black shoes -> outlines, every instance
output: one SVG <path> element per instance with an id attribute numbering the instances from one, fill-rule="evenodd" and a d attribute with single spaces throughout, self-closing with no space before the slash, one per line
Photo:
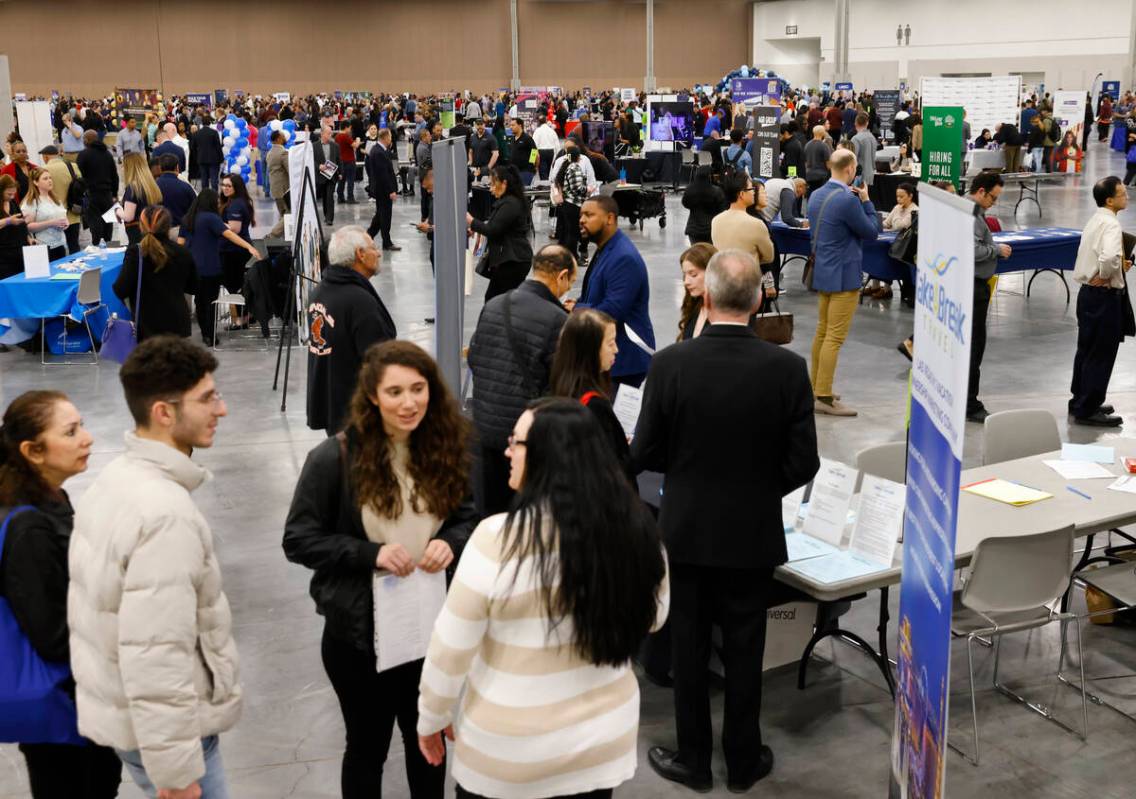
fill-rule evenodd
<path id="1" fill-rule="evenodd" d="M 712 776 L 709 772 L 698 773 L 692 768 L 677 761 L 677 752 L 658 746 L 649 748 L 648 761 L 651 768 L 660 776 L 667 780 L 681 784 L 699 793 L 707 793 L 711 791 L 713 786 Z"/>
<path id="2" fill-rule="evenodd" d="M 1110 415 L 1114 413 L 1115 409 L 1111 404 L 1103 404 L 1098 408 L 1099 412 Z"/>
<path id="3" fill-rule="evenodd" d="M 1122 425 L 1123 421 L 1122 417 L 1114 415 L 1104 410 L 1104 405 L 1100 410 L 1091 416 L 1085 417 L 1074 417 L 1074 423 L 1081 425 L 1099 427 L 1118 427 Z"/>
<path id="4" fill-rule="evenodd" d="M 388 245 L 383 245 L 382 249 L 385 251 L 401 251 L 402 247 L 392 243 Z"/>
<path id="5" fill-rule="evenodd" d="M 757 765 L 750 776 L 742 780 L 728 779 L 727 789 L 732 793 L 739 794 L 748 792 L 757 782 L 770 774 L 773 766 L 774 756 L 770 747 L 762 745 Z"/>
<path id="6" fill-rule="evenodd" d="M 966 415 L 966 420 L 972 422 L 983 423 L 990 414 L 985 408 L 980 408 L 972 412 L 968 412 Z"/>

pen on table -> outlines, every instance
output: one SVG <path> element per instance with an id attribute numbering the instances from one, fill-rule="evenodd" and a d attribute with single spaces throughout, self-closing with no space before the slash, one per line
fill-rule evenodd
<path id="1" fill-rule="evenodd" d="M 1080 496 L 1086 499 L 1091 501 L 1092 497 L 1086 493 L 1078 489 L 1068 485 L 1066 487 L 1067 490 Z"/>

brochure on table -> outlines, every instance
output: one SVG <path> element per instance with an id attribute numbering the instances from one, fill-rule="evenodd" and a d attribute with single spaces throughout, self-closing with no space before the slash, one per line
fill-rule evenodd
<path id="1" fill-rule="evenodd" d="M 836 547 L 841 543 L 858 473 L 854 468 L 838 462 L 822 458 L 820 468 L 814 480 L 802 532 Z"/>

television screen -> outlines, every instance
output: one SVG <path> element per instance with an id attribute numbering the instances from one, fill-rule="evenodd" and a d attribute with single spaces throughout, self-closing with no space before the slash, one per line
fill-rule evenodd
<path id="1" fill-rule="evenodd" d="M 610 161 L 614 159 L 615 142 L 614 123 L 601 121 L 591 121 L 583 123 L 583 134 L 585 144 L 590 151 L 602 153 Z"/>
<path id="2" fill-rule="evenodd" d="M 692 147 L 694 138 L 693 123 L 693 103 L 688 102 L 653 102 L 649 104 L 649 139 L 658 142 L 675 142 L 687 147 Z"/>

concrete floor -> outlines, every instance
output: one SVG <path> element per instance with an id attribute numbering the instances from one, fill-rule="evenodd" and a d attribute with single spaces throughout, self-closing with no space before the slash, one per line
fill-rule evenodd
<path id="1" fill-rule="evenodd" d="M 243 719 L 222 741 L 234 797 L 336 797 L 343 738 L 339 709 L 318 658 L 321 624 L 307 595 L 308 572 L 285 561 L 279 544 L 286 510 L 305 454 L 323 435 L 306 429 L 304 415 L 305 358 L 294 352 L 288 412 L 280 413 L 280 394 L 271 390 L 275 352 L 224 350 L 217 379 L 229 405 L 215 447 L 196 456 L 216 477 L 195 494 L 218 539 L 225 584 L 234 612 L 246 700 Z M 816 650 L 807 691 L 798 691 L 792 666 L 766 673 L 763 731 L 777 758 L 774 772 L 752 794 L 803 797 L 879 797 L 886 791 L 893 707 L 878 670 L 854 649 L 826 642 Z M 985 688 L 978 695 L 984 763 L 977 769 L 952 752 L 947 757 L 949 795 L 963 797 L 1131 797 L 1127 768 L 1135 726 L 1109 709 L 1091 706 L 1089 742 L 1083 742 Z M 1076 336 L 1075 313 L 1055 275 L 1042 275 L 1027 302 L 1018 276 L 1002 280 L 990 314 L 982 396 L 991 411 L 1038 406 L 1057 414 L 1063 437 L 1082 443 L 1110 437 L 1066 424 L 1065 405 Z M 858 313 L 837 374 L 837 390 L 861 413 L 857 419 L 817 419 L 821 453 L 850 463 L 859 448 L 902 437 L 907 365 L 894 346 L 912 327 L 912 312 L 899 306 L 898 297 L 890 303 L 867 301 Z M 0 404 L 31 388 L 52 387 L 66 391 L 78 405 L 97 440 L 90 470 L 68 486 L 74 498 L 118 452 L 129 422 L 113 364 L 42 368 L 37 359 L 18 351 L 0 355 Z M 433 315 L 433 287 L 424 239 L 406 225 L 418 218 L 418 199 L 398 199 L 393 230 L 404 251 L 386 255 L 376 284 L 404 336 L 430 346 L 432 331 L 422 320 Z M 682 291 L 677 256 L 684 247 L 685 212 L 676 196 L 668 198 L 668 227 L 628 231 L 648 262 L 651 278 L 651 312 L 659 342 L 674 340 Z M 1008 641 L 1003 650 L 1003 674 L 1069 717 L 1079 707 L 1073 690 L 1055 688 L 1056 631 L 1046 630 Z M 644 682 L 640 740 L 641 770 L 617 793 L 624 797 L 686 796 L 686 790 L 661 780 L 645 765 L 648 746 L 674 743 L 670 693 Z M 1086 159 L 1087 174 L 1066 186 L 1043 188 L 1044 224 L 1081 227 L 1092 211 L 1091 179 L 1124 172 L 1123 158 L 1094 142 Z M 1125 674 L 1136 664 L 1136 640 L 1131 629 L 1090 628 L 1084 636 L 1089 668 L 1097 674 Z M 815 320 L 815 300 L 799 287 L 799 265 L 789 268 L 782 309 L 796 314 L 797 335 L 789 348 L 807 357 Z M 1109 399 L 1136 424 L 1136 370 L 1128 344 L 1119 356 Z M 970 745 L 964 647 L 956 643 L 951 728 L 960 744 Z M 0 797 L 28 797 L 22 759 L 14 747 L 0 747 Z M 854 606 L 844 625 L 874 641 L 877 601 L 874 596 Z M 399 740 L 388 755 L 387 796 L 408 796 Z M 1122 706 L 1136 711 L 1136 681 L 1111 680 L 1107 688 Z M 466 306 L 467 336 L 476 321 L 486 281 L 479 277 Z M 336 222 L 369 221 L 371 205 L 339 206 Z M 968 424 L 966 466 L 979 462 L 980 427 Z M 1005 227 L 1014 227 L 1014 191 L 995 208 Z M 990 653 L 978 654 L 979 678 L 989 684 Z M 1039 225 L 1036 211 L 1022 208 L 1017 227 Z M 724 765 L 717 760 L 715 795 L 726 796 Z M 257 202 L 263 222 L 273 222 L 267 201 Z M 123 785 L 122 797 L 140 797 L 133 785 Z"/>

